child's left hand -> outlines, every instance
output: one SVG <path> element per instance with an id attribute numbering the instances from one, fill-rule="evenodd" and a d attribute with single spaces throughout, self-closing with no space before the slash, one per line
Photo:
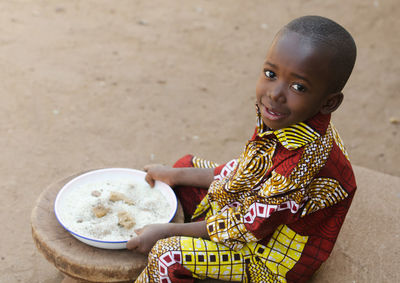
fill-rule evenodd
<path id="1" fill-rule="evenodd" d="M 166 224 L 155 224 L 147 225 L 142 228 L 135 230 L 137 236 L 130 239 L 127 243 L 127 249 L 131 250 L 135 250 L 144 253 L 148 253 L 154 245 L 158 240 L 166 237 L 167 236 L 166 232 L 168 223 Z"/>

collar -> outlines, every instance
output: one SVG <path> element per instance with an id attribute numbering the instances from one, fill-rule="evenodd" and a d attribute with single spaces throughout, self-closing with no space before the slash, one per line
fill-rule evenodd
<path id="1" fill-rule="evenodd" d="M 329 114 L 323 114 L 319 113 L 307 120 L 281 129 L 275 130 L 271 129 L 264 124 L 261 117 L 259 111 L 257 111 L 258 116 L 257 121 L 257 126 L 255 134 L 255 137 L 259 137 L 262 138 L 270 135 L 274 135 L 278 140 L 286 149 L 291 150 L 295 150 L 301 147 L 314 141 L 322 135 L 324 135 L 329 124 L 331 115 Z"/>

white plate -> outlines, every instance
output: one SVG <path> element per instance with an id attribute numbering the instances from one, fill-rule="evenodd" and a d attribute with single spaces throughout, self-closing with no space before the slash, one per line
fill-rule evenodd
<path id="1" fill-rule="evenodd" d="M 133 169 L 123 168 L 107 168 L 105 169 L 101 169 L 88 172 L 73 179 L 63 186 L 63 187 L 59 192 L 55 200 L 54 209 L 56 217 L 61 225 L 77 239 L 89 245 L 100 248 L 109 249 L 125 249 L 128 239 L 123 241 L 107 241 L 91 238 L 81 235 L 77 231 L 73 231 L 68 225 L 63 216 L 66 211 L 62 211 L 63 203 L 67 195 L 85 185 L 93 182 L 126 180 L 134 182 L 137 181 L 143 181 L 146 174 L 145 172 Z M 156 181 L 154 189 L 158 189 L 171 204 L 171 209 L 165 213 L 168 217 L 168 222 L 173 219 L 177 210 L 177 199 L 171 187 L 164 183 L 159 181 Z"/>

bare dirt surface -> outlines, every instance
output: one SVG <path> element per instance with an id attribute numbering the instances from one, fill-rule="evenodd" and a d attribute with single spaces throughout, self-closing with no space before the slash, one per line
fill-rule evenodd
<path id="1" fill-rule="evenodd" d="M 238 156 L 255 125 L 255 85 L 268 45 L 279 28 L 292 19 L 306 14 L 316 14 L 332 18 L 347 28 L 353 35 L 358 46 L 358 57 L 354 72 L 345 89 L 345 101 L 332 118 L 346 144 L 354 164 L 400 177 L 400 79 L 400 43 L 399 4 L 397 0 L 319 1 L 315 0 L 269 1 L 201 1 L 91 0 L 27 1 L 0 1 L 0 72 L 1 78 L 0 103 L 1 193 L 0 207 L 1 235 L 0 282 L 34 282 L 53 283 L 60 282 L 62 276 L 36 250 L 31 237 L 30 214 L 36 198 L 47 185 L 80 171 L 103 167 L 127 167 L 140 169 L 146 164 L 155 162 L 169 164 L 188 152 L 220 163 Z"/>

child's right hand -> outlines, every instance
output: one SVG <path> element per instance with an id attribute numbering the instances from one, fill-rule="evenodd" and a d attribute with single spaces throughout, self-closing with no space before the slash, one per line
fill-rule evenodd
<path id="1" fill-rule="evenodd" d="M 150 164 L 152 165 L 147 165 L 144 167 L 144 171 L 147 172 L 145 179 L 151 187 L 154 187 L 156 179 L 157 180 L 161 181 L 172 187 L 173 186 L 175 185 L 174 176 L 174 171 L 175 169 L 171 167 L 158 164 Z"/>
<path id="2" fill-rule="evenodd" d="M 170 225 L 170 223 L 165 223 L 163 224 L 153 224 L 147 225 L 139 229 L 135 229 L 137 236 L 130 239 L 127 243 L 127 249 L 131 250 L 135 250 L 142 253 L 148 253 L 157 241 L 168 236 L 170 236 L 167 232 L 169 231 L 168 228 Z"/>

